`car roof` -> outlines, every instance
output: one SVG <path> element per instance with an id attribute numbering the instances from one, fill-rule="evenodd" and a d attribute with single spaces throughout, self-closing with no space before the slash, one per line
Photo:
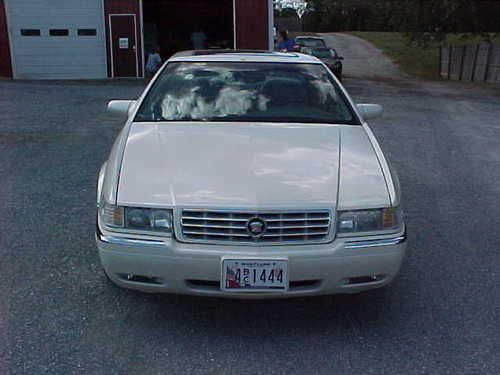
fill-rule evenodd
<path id="1" fill-rule="evenodd" d="M 302 36 L 298 36 L 294 38 L 297 39 L 313 39 L 324 40 L 324 38 L 323 37 L 313 36 L 309 36 L 306 35 Z"/>
<path id="2" fill-rule="evenodd" d="M 197 51 L 185 51 L 177 53 L 170 58 L 168 62 L 250 62 L 295 63 L 307 63 L 320 64 L 319 60 L 312 56 L 304 54 L 292 52 L 283 53 L 283 52 L 264 51 L 248 50 L 199 50 Z"/>
<path id="3" fill-rule="evenodd" d="M 309 48 L 313 50 L 335 50 L 335 48 L 326 46 L 320 46 L 316 47 L 303 47 L 305 48 Z"/>
<path id="4" fill-rule="evenodd" d="M 186 50 L 175 53 L 172 57 L 187 56 L 211 55 L 218 54 L 223 54 L 230 53 L 228 54 L 239 53 L 265 53 L 269 51 L 246 49 L 224 49 L 214 48 L 212 49 L 190 50 Z"/>

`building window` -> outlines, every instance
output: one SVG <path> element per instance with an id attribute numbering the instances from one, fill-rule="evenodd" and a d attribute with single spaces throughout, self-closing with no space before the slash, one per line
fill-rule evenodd
<path id="1" fill-rule="evenodd" d="M 96 29 L 78 29 L 78 36 L 96 36 Z"/>
<path id="2" fill-rule="evenodd" d="M 21 29 L 21 31 L 20 31 L 22 36 L 41 36 L 40 29 Z"/>
<path id="3" fill-rule="evenodd" d="M 69 34 L 69 30 L 67 29 L 50 29 L 49 31 L 49 35 L 52 36 L 68 36 Z"/>

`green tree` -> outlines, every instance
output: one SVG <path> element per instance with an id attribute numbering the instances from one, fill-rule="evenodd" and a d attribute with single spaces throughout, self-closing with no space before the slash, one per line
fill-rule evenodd
<path id="1" fill-rule="evenodd" d="M 453 34 L 478 35 L 489 41 L 500 29 L 500 1 L 448 0 L 412 0 L 396 1 L 392 0 L 390 5 L 396 9 L 392 17 L 392 23 L 407 32 L 411 40 L 424 45 L 431 41 L 442 41 L 446 38 L 446 34 Z"/>
<path id="2" fill-rule="evenodd" d="M 284 8 L 280 11 L 278 11 L 278 16 L 281 17 L 285 17 L 298 18 L 298 15 L 296 9 L 290 8 Z"/>
<path id="3" fill-rule="evenodd" d="M 304 20 L 305 29 L 311 31 L 335 31 L 350 30 L 397 31 L 406 32 L 410 40 L 419 44 L 425 45 L 430 42 L 443 41 L 448 33 L 460 33 L 466 36 L 477 35 L 488 41 L 500 31 L 500 0 L 307 0 L 307 8 Z"/>

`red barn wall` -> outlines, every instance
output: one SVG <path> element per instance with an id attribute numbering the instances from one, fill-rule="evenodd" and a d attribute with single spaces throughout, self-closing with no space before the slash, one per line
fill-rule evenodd
<path id="1" fill-rule="evenodd" d="M 236 48 L 241 49 L 254 49 L 267 50 L 269 47 L 269 40 L 268 19 L 269 13 L 268 2 L 273 0 L 235 0 L 236 36 Z"/>
<path id="2" fill-rule="evenodd" d="M 9 42 L 6 15 L 4 0 L 0 0 L 0 76 L 5 77 L 12 77 L 12 73 L 11 58 Z"/>
<path id="3" fill-rule="evenodd" d="M 142 65 L 143 67 L 142 58 L 143 60 L 142 51 L 141 19 L 139 0 L 104 0 L 105 25 L 106 35 L 106 43 L 108 67 L 108 76 L 111 77 L 111 53 L 109 32 L 110 34 L 109 25 L 109 14 L 136 14 L 137 41 L 138 61 L 139 72 L 139 76 L 142 76 Z"/>

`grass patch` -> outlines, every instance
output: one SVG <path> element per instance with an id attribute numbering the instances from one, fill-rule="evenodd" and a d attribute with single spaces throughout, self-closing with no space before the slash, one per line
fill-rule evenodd
<path id="1" fill-rule="evenodd" d="M 390 58 L 406 73 L 427 79 L 439 79 L 439 43 L 431 45 L 427 48 L 420 47 L 410 43 L 403 33 L 393 32 L 350 32 L 348 33 L 360 37 L 370 42 L 380 49 Z M 462 35 L 450 35 L 447 36 L 447 43 L 454 44 L 463 44 L 482 41 L 478 37 L 466 38 Z M 500 41 L 499 36 L 496 41 Z"/>
<path id="2" fill-rule="evenodd" d="M 391 32 L 350 32 L 350 34 L 360 37 L 370 42 L 380 49 L 400 67 L 402 71 L 409 74 L 428 79 L 435 79 L 439 78 L 439 49 L 438 45 L 430 47 L 426 49 L 416 46 L 408 44 L 408 40 L 403 33 Z"/>

